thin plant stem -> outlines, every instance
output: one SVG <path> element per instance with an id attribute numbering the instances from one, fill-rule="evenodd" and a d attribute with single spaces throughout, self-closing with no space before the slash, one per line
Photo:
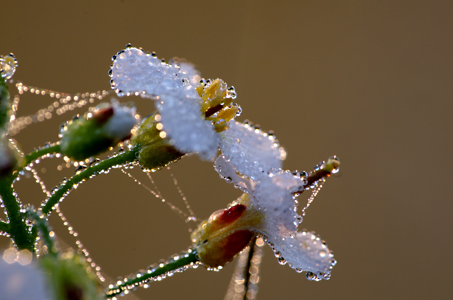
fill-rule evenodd
<path id="1" fill-rule="evenodd" d="M 10 177 L 0 178 L 0 195 L 2 199 L 3 204 L 5 207 L 9 221 L 9 233 L 19 250 L 26 249 L 33 252 L 34 246 L 33 239 L 29 230 L 25 222 L 25 217 L 20 211 L 21 207 L 16 198 L 12 185 L 12 181 Z"/>
<path id="2" fill-rule="evenodd" d="M 140 148 L 139 147 L 135 147 L 130 150 L 124 152 L 115 156 L 106 159 L 92 166 L 91 166 L 76 174 L 61 185 L 44 203 L 42 207 L 42 211 L 45 215 L 49 215 L 53 211 L 56 204 L 67 195 L 74 186 L 88 179 L 94 175 L 96 175 L 103 171 L 107 170 L 113 167 L 133 162 L 137 159 L 137 155 Z"/>
<path id="3" fill-rule="evenodd" d="M 25 158 L 25 163 L 24 167 L 43 156 L 49 154 L 55 154 L 60 153 L 61 150 L 59 142 L 55 143 L 47 146 L 41 147 L 26 155 L 25 154 L 24 160 Z"/>
<path id="4" fill-rule="evenodd" d="M 41 216 L 36 211 L 29 209 L 28 211 L 27 209 L 27 214 L 30 220 L 33 220 L 35 224 L 35 228 L 37 228 L 37 232 L 38 231 L 41 238 L 48 250 L 48 253 L 53 256 L 57 256 L 58 252 L 54 242 L 53 233 L 46 219 Z"/>
<path id="5" fill-rule="evenodd" d="M 0 221 L 0 232 L 10 233 L 9 232 L 9 224 L 6 223 L 2 221 Z"/>
<path id="6" fill-rule="evenodd" d="M 195 249 L 190 251 L 187 255 L 180 256 L 180 258 L 163 264 L 159 264 L 159 266 L 151 271 L 136 277 L 132 279 L 126 279 L 120 284 L 115 285 L 109 287 L 105 294 L 105 298 L 111 298 L 116 296 L 126 291 L 152 280 L 158 276 L 160 276 L 172 271 L 185 270 L 185 267 L 195 264 L 199 261 L 197 252 Z"/>

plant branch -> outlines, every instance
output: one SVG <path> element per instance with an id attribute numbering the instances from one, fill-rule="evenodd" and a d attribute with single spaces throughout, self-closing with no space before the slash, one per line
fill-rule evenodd
<path id="1" fill-rule="evenodd" d="M 0 193 L 2 200 L 4 206 L 9 220 L 9 232 L 18 249 L 26 249 L 33 252 L 34 245 L 33 240 L 29 231 L 26 225 L 24 215 L 20 212 L 21 208 L 19 203 L 16 198 L 14 190 L 12 186 L 12 182 L 10 178 L 6 177 L 7 178 L 0 178 Z"/>
<path id="2" fill-rule="evenodd" d="M 2 221 L 0 221 L 0 232 L 10 233 L 9 232 L 9 224 L 6 223 Z"/>
<path id="3" fill-rule="evenodd" d="M 256 235 L 251 241 L 249 244 L 249 250 L 247 259 L 247 263 L 244 269 L 244 275 L 243 273 L 244 283 L 244 295 L 243 300 L 248 300 L 249 298 L 247 294 L 249 287 L 250 275 L 251 275 L 250 271 L 252 264 L 252 259 L 254 255 L 255 250 L 256 238 L 257 240 Z"/>
<path id="4" fill-rule="evenodd" d="M 124 152 L 115 156 L 106 159 L 92 166 L 88 167 L 82 171 L 77 173 L 72 177 L 66 181 L 57 189 L 53 193 L 44 203 L 42 206 L 42 211 L 45 215 L 49 215 L 53 210 L 55 205 L 68 194 L 73 187 L 78 184 L 89 179 L 94 176 L 113 167 L 133 162 L 137 159 L 139 147 L 135 147 L 130 150 Z"/>
<path id="5" fill-rule="evenodd" d="M 25 166 L 29 165 L 31 163 L 37 159 L 38 159 L 48 154 L 56 154 L 61 152 L 59 151 L 61 151 L 59 142 L 55 142 L 57 143 L 47 145 L 43 147 L 39 148 L 28 154 L 24 156 L 25 160 Z"/>
<path id="6" fill-rule="evenodd" d="M 37 212 L 32 209 L 28 209 L 27 212 L 27 216 L 28 216 L 30 220 L 34 221 L 35 225 L 45 245 L 47 246 L 48 252 L 51 255 L 56 256 L 58 252 L 54 242 L 53 233 L 46 219 L 41 215 Z"/>
<path id="7" fill-rule="evenodd" d="M 179 256 L 178 259 L 174 259 L 168 262 L 159 264 L 158 268 L 153 268 L 149 270 L 144 274 L 137 275 L 134 279 L 126 278 L 119 284 L 114 285 L 110 285 L 108 289 L 105 294 L 106 298 L 111 298 L 116 296 L 122 293 L 127 290 L 130 290 L 154 280 L 159 276 L 165 275 L 171 272 L 181 272 L 187 269 L 195 264 L 199 261 L 197 251 L 194 249 L 184 255 Z"/>

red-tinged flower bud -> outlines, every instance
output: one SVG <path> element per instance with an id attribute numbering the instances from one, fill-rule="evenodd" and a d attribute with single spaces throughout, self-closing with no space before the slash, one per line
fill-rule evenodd
<path id="1" fill-rule="evenodd" d="M 130 137 L 132 128 L 136 125 L 138 121 L 135 112 L 135 107 L 130 107 L 114 102 L 110 103 L 102 103 L 96 107 L 94 111 L 89 113 L 82 117 L 78 117 L 63 125 L 60 134 L 61 140 L 60 144 L 62 153 L 72 159 L 79 161 L 106 151 L 117 143 Z"/>
<path id="2" fill-rule="evenodd" d="M 262 216 L 255 211 L 249 210 L 248 205 L 249 200 L 248 195 L 244 194 L 238 201 L 227 209 L 223 209 L 215 212 L 205 221 L 200 224 L 198 229 L 192 233 L 192 241 L 197 249 L 198 254 L 202 263 L 209 267 L 216 267 L 223 266 L 230 261 L 244 248 L 248 245 L 251 239 L 255 234 L 254 227 L 262 221 Z"/>

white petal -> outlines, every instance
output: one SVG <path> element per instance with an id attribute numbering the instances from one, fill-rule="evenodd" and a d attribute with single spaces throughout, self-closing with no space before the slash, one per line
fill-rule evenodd
<path id="1" fill-rule="evenodd" d="M 273 169 L 280 169 L 282 166 L 282 161 L 285 157 L 286 153 L 272 137 L 248 125 L 233 120 L 229 122 L 229 129 L 221 133 L 222 137 L 220 148 L 222 152 L 231 162 L 239 172 L 254 180 L 258 180 L 262 175 Z"/>
<path id="2" fill-rule="evenodd" d="M 183 78 L 179 72 L 179 68 L 165 63 L 153 56 L 145 53 L 141 49 L 133 48 L 129 48 L 119 52 L 113 62 L 111 72 L 112 82 L 112 86 L 121 97 L 124 94 L 128 95 L 133 94 L 139 94 L 143 96 L 154 96 L 161 95 L 169 91 L 182 88 L 183 84 Z"/>
<path id="3" fill-rule="evenodd" d="M 203 119 L 200 110 L 200 103 L 201 99 L 193 88 L 187 86 L 182 89 L 163 95 L 160 101 L 156 101 L 156 107 L 159 111 L 161 116 L 161 122 L 163 126 L 163 130 L 171 140 L 175 148 L 180 151 L 186 153 L 197 152 L 200 158 L 207 160 L 214 160 L 217 154 L 218 145 L 220 138 L 210 122 Z"/>
<path id="4" fill-rule="evenodd" d="M 274 172 L 262 177 L 254 187 L 251 203 L 251 208 L 264 212 L 265 218 L 261 226 L 257 229 L 270 238 L 285 238 L 296 233 L 298 224 L 301 222 L 301 218 L 296 212 L 296 207 L 294 193 L 302 188 L 303 184 L 302 180 L 293 176 L 289 171 Z"/>
<path id="5" fill-rule="evenodd" d="M 288 238 L 284 240 L 280 239 L 274 240 L 268 237 L 268 242 L 272 244 L 274 252 L 280 263 L 284 264 L 286 261 L 290 267 L 294 269 L 298 272 L 306 271 L 308 280 L 314 280 L 329 279 L 331 270 L 336 263 L 333 257 L 333 253 L 328 249 L 324 241 L 323 241 L 313 232 L 298 232 L 294 238 Z"/>
<path id="6" fill-rule="evenodd" d="M 243 176 L 238 175 L 237 171 L 233 165 L 230 162 L 224 155 L 220 155 L 216 160 L 214 164 L 214 169 L 218 172 L 220 176 L 228 182 L 233 182 L 235 187 L 240 189 L 246 193 L 251 193 L 252 189 L 251 187 L 251 183 L 249 179 Z"/>
<path id="7" fill-rule="evenodd" d="M 122 105 L 114 101 L 112 101 L 113 112 L 114 111 L 113 115 L 107 122 L 103 127 L 103 131 L 109 136 L 116 139 L 121 140 L 125 138 L 130 135 L 132 128 L 139 122 L 135 117 L 136 111 L 136 107 L 129 107 L 125 105 Z"/>
<path id="8" fill-rule="evenodd" d="M 183 74 L 183 77 L 188 79 L 189 83 L 193 86 L 197 86 L 200 82 L 201 78 L 201 74 L 197 68 L 192 63 L 185 61 L 179 61 L 178 64 L 180 67 L 180 73 Z"/>
<path id="9" fill-rule="evenodd" d="M 42 300 L 53 299 L 46 282 L 45 274 L 41 271 L 33 264 L 23 266 L 16 262 L 11 264 L 6 263 L 3 259 L 0 258 L 0 283 L 1 299 L 31 299 Z"/>

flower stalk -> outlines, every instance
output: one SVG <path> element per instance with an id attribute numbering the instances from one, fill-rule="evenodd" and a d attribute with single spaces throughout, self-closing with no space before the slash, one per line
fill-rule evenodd
<path id="1" fill-rule="evenodd" d="M 77 173 L 72 177 L 66 181 L 57 189 L 53 193 L 42 205 L 42 211 L 45 215 L 49 215 L 53 211 L 56 204 L 67 195 L 74 186 L 82 182 L 87 180 L 91 177 L 96 175 L 103 171 L 109 170 L 110 168 L 134 162 L 137 158 L 139 147 L 133 147 L 133 148 L 115 156 L 108 158 Z"/>
<path id="2" fill-rule="evenodd" d="M 181 272 L 186 270 L 189 268 L 198 266 L 199 259 L 196 249 L 190 249 L 189 252 L 181 255 L 174 256 L 167 262 L 161 263 L 156 267 L 149 267 L 146 272 L 139 272 L 132 278 L 127 278 L 117 281 L 117 284 L 111 284 L 105 293 L 105 298 L 113 298 L 137 287 L 146 284 L 151 281 L 158 280 L 158 277 L 163 278 L 167 276 L 172 276 L 176 272 Z"/>
<path id="3" fill-rule="evenodd" d="M 34 253 L 34 241 L 31 234 L 30 229 L 25 222 L 25 217 L 21 210 L 20 205 L 15 195 L 14 190 L 12 186 L 12 181 L 10 177 L 0 178 L 0 195 L 8 217 L 9 221 L 9 229 L 8 231 L 12 239 L 19 250 L 26 249 Z"/>

